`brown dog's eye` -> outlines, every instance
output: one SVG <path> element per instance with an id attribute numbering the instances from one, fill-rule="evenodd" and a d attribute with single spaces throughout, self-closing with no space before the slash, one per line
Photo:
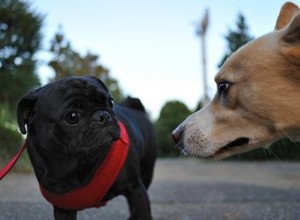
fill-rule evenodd
<path id="1" fill-rule="evenodd" d="M 80 122 L 82 118 L 82 114 L 78 112 L 74 112 L 76 111 L 72 112 L 69 112 L 65 115 L 64 120 L 65 124 L 69 125 L 70 126 L 77 126 L 79 122 Z"/>
<path id="2" fill-rule="evenodd" d="M 218 85 L 218 91 L 219 97 L 224 96 L 226 95 L 231 85 L 231 83 L 227 82 L 219 82 Z"/>

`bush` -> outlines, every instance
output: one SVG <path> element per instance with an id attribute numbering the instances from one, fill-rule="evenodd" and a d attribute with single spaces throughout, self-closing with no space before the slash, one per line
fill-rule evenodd
<path id="1" fill-rule="evenodd" d="M 186 106 L 186 105 L 178 101 L 168 101 L 163 107 L 160 113 L 160 115 L 158 119 L 155 124 L 155 127 L 157 135 L 159 150 L 159 156 L 164 157 L 176 157 L 180 155 L 180 150 L 175 147 L 175 144 L 173 140 L 172 141 L 171 133 L 187 116 L 191 114 L 191 112 Z"/>
<path id="2" fill-rule="evenodd" d="M 0 164 L 1 168 L 5 166 L 16 154 L 19 150 L 24 141 L 20 133 L 19 132 L 3 126 L 4 125 L 0 125 L 0 159 L 1 157 Z M 14 170 L 17 171 L 21 171 L 28 172 L 32 170 L 29 159 L 27 153 L 24 153 L 16 164 Z"/>

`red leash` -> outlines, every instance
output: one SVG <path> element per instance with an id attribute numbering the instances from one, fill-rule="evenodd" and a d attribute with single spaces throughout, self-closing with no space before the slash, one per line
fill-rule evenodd
<path id="1" fill-rule="evenodd" d="M 13 167 L 19 158 L 26 147 L 27 140 L 26 139 L 23 145 L 18 152 L 9 162 L 0 172 L 0 180 L 2 180 L 6 175 Z"/>

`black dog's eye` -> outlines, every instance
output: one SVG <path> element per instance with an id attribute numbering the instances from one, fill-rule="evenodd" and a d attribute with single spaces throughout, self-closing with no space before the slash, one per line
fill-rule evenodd
<path id="1" fill-rule="evenodd" d="M 114 104 L 114 103 L 113 99 L 109 99 L 108 102 L 109 107 L 113 108 Z"/>
<path id="2" fill-rule="evenodd" d="M 74 112 L 76 111 L 72 112 L 69 112 L 65 115 L 64 120 L 65 123 L 70 126 L 77 126 L 79 122 L 80 122 L 82 118 L 82 114 L 78 112 Z"/>
<path id="3" fill-rule="evenodd" d="M 226 95 L 231 85 L 231 83 L 227 82 L 219 82 L 218 85 L 218 91 L 219 97 L 224 96 Z"/>

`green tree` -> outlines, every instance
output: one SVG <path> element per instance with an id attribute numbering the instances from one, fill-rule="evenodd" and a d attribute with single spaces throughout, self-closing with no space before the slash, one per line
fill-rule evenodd
<path id="1" fill-rule="evenodd" d="M 178 101 L 168 101 L 163 107 L 160 113 L 160 115 L 155 124 L 156 129 L 159 148 L 159 152 L 160 156 L 177 156 L 180 154 L 180 150 L 176 149 L 174 142 L 172 139 L 171 134 L 172 130 L 176 128 L 176 126 L 184 120 L 187 116 L 191 114 L 191 112 L 186 106 L 186 105 Z"/>
<path id="2" fill-rule="evenodd" d="M 31 88 L 39 85 L 39 79 L 35 73 L 36 61 L 34 58 L 35 53 L 39 50 L 41 42 L 41 28 L 44 17 L 31 9 L 29 3 L 19 0 L 1 0 L 0 4 L 0 87 L 0 166 L 3 167 L 16 153 L 23 141 L 22 137 L 18 131 L 15 122 L 15 108 L 19 99 L 25 92 Z M 23 155 L 17 165 L 18 170 L 30 170 L 30 163 L 27 155 Z"/>
<path id="3" fill-rule="evenodd" d="M 233 30 L 229 29 L 229 33 L 225 36 L 225 40 L 226 38 L 228 48 L 227 51 L 221 60 L 221 61 L 218 66 L 219 67 L 221 67 L 223 64 L 231 54 L 232 54 L 238 49 L 245 44 L 253 39 L 253 38 L 249 33 L 248 29 L 249 29 L 247 24 L 246 23 L 245 17 L 241 14 L 239 14 L 238 17 L 236 24 L 236 30 Z"/>
<path id="4" fill-rule="evenodd" d="M 54 80 L 56 80 L 68 76 L 75 76 L 92 75 L 97 77 L 104 81 L 108 87 L 114 98 L 116 102 L 120 102 L 124 97 L 116 79 L 111 78 L 109 75 L 109 70 L 100 64 L 99 65 L 98 60 L 99 56 L 88 52 L 85 56 L 82 56 L 72 48 L 70 42 L 66 40 L 63 34 L 59 31 L 54 37 L 51 42 L 51 46 L 50 51 L 53 55 L 53 59 L 49 62 L 49 66 L 52 67 L 55 72 Z"/>
<path id="5" fill-rule="evenodd" d="M 0 103 L 8 106 L 11 110 L 15 109 L 16 104 L 21 95 L 26 92 L 30 88 L 39 85 L 39 80 L 35 73 L 35 66 L 36 62 L 34 58 L 34 55 L 40 47 L 41 41 L 41 32 L 40 30 L 42 25 L 43 17 L 39 14 L 30 9 L 30 5 L 24 1 L 18 0 L 1 0 L 0 7 L 0 73 L 1 77 L 0 84 Z"/>

